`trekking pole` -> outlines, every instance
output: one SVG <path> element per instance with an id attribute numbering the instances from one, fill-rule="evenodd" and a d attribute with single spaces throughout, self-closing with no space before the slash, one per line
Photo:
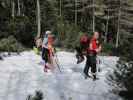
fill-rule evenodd
<path id="1" fill-rule="evenodd" d="M 62 72 L 58 63 L 57 62 L 56 60 L 55 62 L 60 72 L 61 74 Z"/>
<path id="2" fill-rule="evenodd" d="M 101 68 L 100 67 L 101 61 L 99 57 L 97 57 L 97 61 L 98 69 L 97 67 L 99 73 L 100 71 L 101 73 Z"/>
<path id="3" fill-rule="evenodd" d="M 55 55 L 56 59 L 55 62 L 60 72 L 62 72 L 59 64 L 58 63 L 58 58 L 56 54 Z"/>
<path id="4" fill-rule="evenodd" d="M 60 72 L 61 73 L 62 73 L 61 68 L 59 64 L 59 61 L 56 53 L 56 49 L 55 51 L 55 55 L 56 59 L 55 57 L 55 62 Z M 54 47 L 54 49 L 55 49 L 55 48 Z"/>

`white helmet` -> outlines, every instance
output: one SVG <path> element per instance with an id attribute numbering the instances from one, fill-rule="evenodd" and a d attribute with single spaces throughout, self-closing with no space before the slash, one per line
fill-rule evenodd
<path id="1" fill-rule="evenodd" d="M 45 34 L 47 35 L 53 33 L 50 31 L 46 31 Z"/>

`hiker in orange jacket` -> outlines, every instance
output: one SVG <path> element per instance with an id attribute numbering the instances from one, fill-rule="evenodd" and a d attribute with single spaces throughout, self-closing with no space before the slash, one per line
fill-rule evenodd
<path id="1" fill-rule="evenodd" d="M 45 72 L 47 72 L 47 69 L 51 69 L 52 67 L 51 66 L 53 62 L 54 51 L 53 47 L 54 41 L 54 35 L 52 35 L 51 31 L 46 31 L 46 33 L 45 33 L 42 47 L 42 58 L 45 62 L 44 69 Z"/>
<path id="2" fill-rule="evenodd" d="M 89 76 L 88 72 L 91 67 L 91 72 L 94 80 L 98 79 L 97 78 L 96 75 L 97 69 L 96 62 L 97 64 L 96 57 L 99 52 L 100 54 L 102 47 L 101 49 L 101 45 L 99 39 L 99 33 L 98 32 L 94 32 L 92 39 L 90 41 L 89 45 L 87 49 L 87 56 L 86 54 L 87 59 L 86 64 L 84 70 L 85 78 L 89 77 Z"/>

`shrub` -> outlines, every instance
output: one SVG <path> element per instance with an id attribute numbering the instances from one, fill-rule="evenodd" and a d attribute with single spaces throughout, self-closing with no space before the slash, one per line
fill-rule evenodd
<path id="1" fill-rule="evenodd" d="M 128 39 L 124 41 L 123 44 L 120 45 L 118 49 L 119 52 L 118 52 L 120 56 L 120 60 L 117 65 L 116 68 L 115 68 L 113 73 L 109 75 L 108 79 L 110 84 L 114 86 L 114 90 L 118 92 L 120 96 L 125 97 L 126 100 L 133 100 L 133 94 L 132 96 L 133 92 L 133 51 L 132 53 L 133 47 L 133 39 L 131 38 L 126 38 Z"/>
<path id="2" fill-rule="evenodd" d="M 28 95 L 27 100 L 43 100 L 43 93 L 40 91 L 36 91 L 34 96 L 32 95 Z"/>
<path id="3" fill-rule="evenodd" d="M 120 96 L 124 97 L 129 100 L 133 100 L 133 95 L 132 97 L 133 91 L 133 73 L 132 75 L 133 71 L 133 64 L 132 62 L 126 63 L 127 62 L 120 60 L 122 61 L 119 61 L 113 73 L 108 76 L 109 84 L 115 88 L 113 90 L 119 93 Z"/>
<path id="4" fill-rule="evenodd" d="M 104 43 L 102 47 L 103 47 L 103 52 L 107 54 L 112 54 L 112 51 L 114 47 L 113 44 L 109 43 Z"/>
<path id="5" fill-rule="evenodd" d="M 70 25 L 68 24 L 67 23 L 65 32 L 66 36 L 64 42 L 65 48 L 72 49 L 74 49 L 77 44 L 79 41 L 80 34 L 79 33 L 79 29 L 78 31 L 79 28 L 74 25 Z"/>
<path id="6" fill-rule="evenodd" d="M 0 41 L 0 51 L 3 52 L 22 52 L 24 49 L 24 47 L 19 43 L 18 42 L 13 36 L 9 36 L 8 38 L 4 38 L 1 40 Z"/>

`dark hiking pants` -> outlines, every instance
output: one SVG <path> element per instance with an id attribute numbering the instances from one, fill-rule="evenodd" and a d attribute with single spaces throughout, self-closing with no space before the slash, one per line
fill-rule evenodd
<path id="1" fill-rule="evenodd" d="M 45 60 L 46 64 L 49 60 L 49 50 L 46 48 L 42 48 L 42 59 Z"/>
<path id="2" fill-rule="evenodd" d="M 96 73 L 97 70 L 96 65 L 96 55 L 94 54 L 90 54 L 86 56 L 87 60 L 86 59 L 86 64 L 84 70 L 84 74 L 88 76 L 89 69 L 91 68 L 91 72 L 94 73 Z"/>

